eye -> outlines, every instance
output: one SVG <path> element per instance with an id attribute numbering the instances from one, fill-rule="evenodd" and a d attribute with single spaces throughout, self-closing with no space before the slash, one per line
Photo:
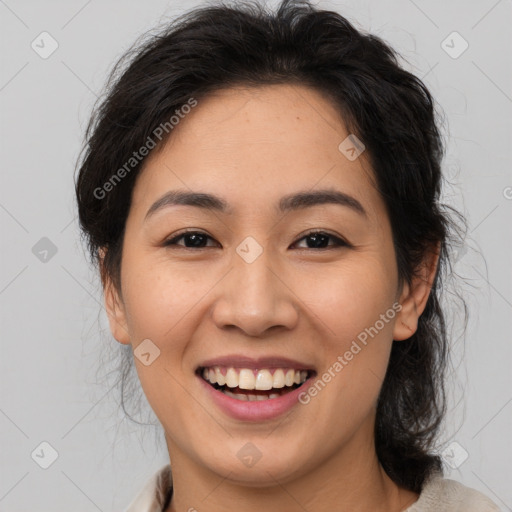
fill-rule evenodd
<path id="1" fill-rule="evenodd" d="M 348 242 L 338 237 L 328 233 L 321 231 L 311 231 L 304 236 L 298 241 L 310 239 L 312 247 L 305 247 L 308 248 L 321 249 L 328 248 L 329 245 L 325 246 L 329 239 L 332 239 L 335 243 L 329 247 L 341 247 L 343 246 L 348 247 L 352 246 Z"/>
<path id="2" fill-rule="evenodd" d="M 204 243 L 207 239 L 214 240 L 213 238 L 206 234 L 201 232 L 195 231 L 187 231 L 180 234 L 164 242 L 164 246 L 171 246 L 176 245 L 181 246 L 185 248 L 203 248 L 205 247 Z M 177 242 L 182 239 L 186 240 L 185 245 L 179 244 Z M 190 242 L 190 245 L 187 245 L 186 241 Z"/>

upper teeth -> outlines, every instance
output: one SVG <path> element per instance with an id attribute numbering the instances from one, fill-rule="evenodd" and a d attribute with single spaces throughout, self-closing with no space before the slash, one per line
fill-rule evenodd
<path id="1" fill-rule="evenodd" d="M 273 388 L 282 388 L 285 386 L 291 386 L 305 382 L 309 373 L 305 370 L 283 369 L 265 369 L 257 370 L 242 368 L 241 369 L 230 367 L 223 373 L 220 367 L 216 366 L 215 367 L 203 369 L 203 378 L 213 384 L 226 385 L 230 388 L 240 387 L 240 389 L 253 390 L 269 390 Z"/>

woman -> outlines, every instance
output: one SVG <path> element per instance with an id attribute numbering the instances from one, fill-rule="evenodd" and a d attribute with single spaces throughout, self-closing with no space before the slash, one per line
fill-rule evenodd
<path id="1" fill-rule="evenodd" d="M 421 81 L 400 67 L 393 51 L 377 37 L 360 33 L 339 14 L 315 9 L 306 2 L 284 1 L 273 15 L 255 4 L 209 7 L 190 12 L 135 51 L 127 69 L 112 76 L 109 93 L 91 121 L 76 186 L 80 220 L 93 260 L 100 269 L 111 332 L 118 342 L 133 348 L 134 362 L 145 395 L 163 427 L 171 464 L 161 469 L 147 484 L 127 511 L 322 510 L 379 511 L 500 510 L 483 494 L 443 477 L 441 459 L 431 452 L 445 412 L 443 379 L 448 343 L 440 297 L 449 262 L 452 221 L 440 202 L 442 146 L 432 97 Z"/>

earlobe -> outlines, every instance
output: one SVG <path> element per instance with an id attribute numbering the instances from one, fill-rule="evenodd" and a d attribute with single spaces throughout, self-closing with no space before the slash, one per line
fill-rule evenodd
<path id="1" fill-rule="evenodd" d="M 119 296 L 119 293 L 109 277 L 105 275 L 102 264 L 105 251 L 101 249 L 100 253 L 102 273 L 102 280 L 104 295 L 104 300 L 105 308 L 109 322 L 111 332 L 114 338 L 120 343 L 129 345 L 130 341 L 124 306 Z"/>
<path id="2" fill-rule="evenodd" d="M 393 335 L 393 339 L 399 341 L 408 339 L 415 333 L 418 327 L 418 321 L 426 306 L 430 294 L 437 270 L 439 258 L 439 250 L 440 244 L 437 244 L 437 250 L 428 252 L 420 268 L 412 278 L 410 283 L 405 283 L 399 301 L 402 307 L 397 317 L 394 328 Z"/>

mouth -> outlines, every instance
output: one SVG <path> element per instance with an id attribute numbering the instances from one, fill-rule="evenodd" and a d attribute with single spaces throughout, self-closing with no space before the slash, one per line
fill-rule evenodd
<path id="1" fill-rule="evenodd" d="M 231 398 L 241 401 L 261 401 L 277 399 L 303 386 L 305 382 L 317 373 L 312 369 L 292 368 L 262 368 L 258 369 L 227 366 L 201 366 L 196 371 L 197 375 L 213 388 Z"/>

